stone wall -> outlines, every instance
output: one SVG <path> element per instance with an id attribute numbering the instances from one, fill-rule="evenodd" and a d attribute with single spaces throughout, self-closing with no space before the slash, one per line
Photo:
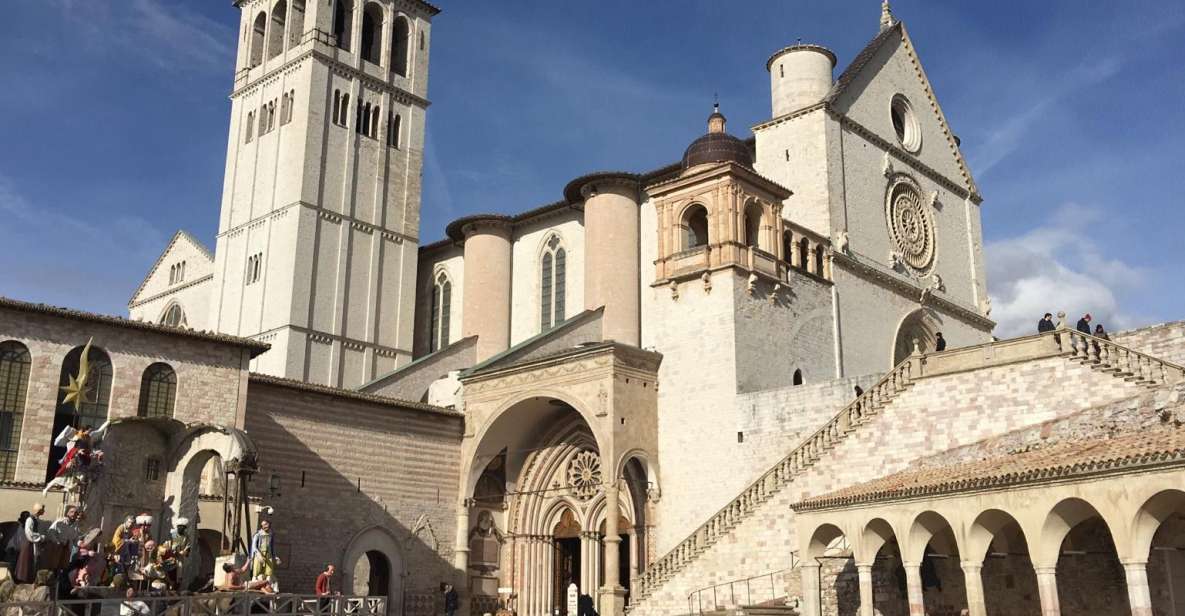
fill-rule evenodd
<path id="1" fill-rule="evenodd" d="M 265 503 L 276 508 L 272 519 L 277 531 L 278 552 L 287 560 L 278 573 L 286 591 L 310 592 L 317 573 L 332 561 L 343 572 L 354 571 L 355 562 L 342 562 L 355 537 L 386 537 L 401 553 L 393 554 L 378 544 L 394 568 L 392 575 L 406 574 L 404 591 L 416 595 L 433 593 L 439 582 L 453 579 L 453 539 L 455 535 L 462 415 L 310 389 L 300 383 L 252 378 L 245 428 L 260 450 L 260 472 L 253 486 Z M 271 476 L 278 477 L 278 494 L 270 494 L 267 489 Z"/>
<path id="2" fill-rule="evenodd" d="M 846 437 L 792 483 L 748 514 L 733 530 L 659 588 L 647 600 L 634 608 L 636 614 L 677 614 L 689 591 L 726 580 L 743 578 L 788 567 L 797 544 L 790 505 L 809 497 L 900 471 L 917 458 L 977 442 L 990 437 L 1072 414 L 1084 408 L 1138 395 L 1145 389 L 1059 357 L 921 379 L 890 402 L 877 416 Z"/>
<path id="3" fill-rule="evenodd" d="M 1185 321 L 1177 321 L 1111 334 L 1112 340 L 1117 343 L 1161 359 L 1180 365 L 1185 365 Z"/>

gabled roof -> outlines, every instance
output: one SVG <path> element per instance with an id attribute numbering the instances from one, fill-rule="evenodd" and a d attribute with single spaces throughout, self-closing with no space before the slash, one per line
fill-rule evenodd
<path id="1" fill-rule="evenodd" d="M 932 108 L 937 115 L 941 126 L 970 192 L 975 197 L 981 199 L 977 185 L 963 156 L 959 145 L 938 102 L 930 81 L 927 77 L 903 22 L 897 21 L 894 25 L 878 33 L 854 58 L 837 80 L 823 102 L 830 109 L 834 110 L 834 105 L 887 42 L 900 35 L 903 47 L 911 59 L 916 75 L 922 84 Z"/>
<path id="2" fill-rule="evenodd" d="M 604 311 L 603 307 L 586 310 L 565 320 L 548 330 L 526 339 L 515 345 L 463 371 L 461 376 L 464 377 L 506 365 L 512 365 L 525 356 L 529 356 L 531 351 L 543 347 L 549 340 L 587 323 L 600 320 Z M 561 352 L 566 352 L 570 349 L 565 349 Z"/>
<path id="3" fill-rule="evenodd" d="M 249 376 L 249 383 L 257 383 L 339 398 L 366 402 L 409 410 L 459 418 L 463 418 L 464 414 L 455 410 L 423 403 L 400 399 L 354 390 L 334 387 L 253 372 Z"/>
<path id="4" fill-rule="evenodd" d="M 200 253 L 206 257 L 211 264 L 214 260 L 214 255 L 208 248 L 191 234 L 184 230 L 178 230 L 148 272 L 136 290 L 128 300 L 129 308 L 139 296 L 148 282 L 165 260 L 166 257 L 178 242 L 183 240 L 188 242 L 198 249 Z"/>
<path id="5" fill-rule="evenodd" d="M 194 330 L 186 328 L 93 313 L 78 310 L 23 301 L 0 296 L 0 308 L 7 308 L 27 312 L 138 330 L 198 339 L 239 346 L 248 349 L 252 358 L 270 349 L 270 345 L 256 340 L 212 332 Z"/>

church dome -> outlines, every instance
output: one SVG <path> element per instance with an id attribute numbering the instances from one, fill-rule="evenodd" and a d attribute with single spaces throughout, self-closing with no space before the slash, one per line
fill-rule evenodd
<path id="1" fill-rule="evenodd" d="M 708 133 L 698 138 L 689 145 L 683 154 L 682 165 L 684 169 L 707 163 L 732 162 L 751 168 L 753 163 L 750 149 L 744 141 L 725 132 L 725 126 L 726 118 L 719 111 L 717 104 L 708 119 Z"/>

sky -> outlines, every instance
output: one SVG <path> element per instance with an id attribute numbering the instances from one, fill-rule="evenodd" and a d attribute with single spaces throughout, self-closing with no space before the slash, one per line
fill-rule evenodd
<path id="1" fill-rule="evenodd" d="M 1078 0 L 971 2 L 894 0 L 893 11 L 905 24 L 985 199 L 982 210 L 989 289 L 999 337 L 1029 333 L 1043 312 L 1064 310 L 1075 318 L 1087 310 L 1112 331 L 1185 317 L 1185 0 L 1082 3 Z M 518 212 L 558 200 L 568 180 L 594 170 L 646 171 L 677 160 L 690 141 L 701 134 L 715 94 L 738 137 L 770 116 L 766 60 L 773 51 L 797 41 L 826 45 L 839 56 L 837 75 L 878 31 L 880 1 L 593 1 L 438 0 L 443 11 L 433 22 L 421 237 L 425 243 L 441 238 L 446 222 L 471 212 Z M 126 303 L 175 231 L 184 228 L 212 248 L 220 205 L 238 13 L 229 0 L 12 0 L 6 4 L 7 33 L 0 43 L 0 219 L 0 295 L 126 316 Z"/>

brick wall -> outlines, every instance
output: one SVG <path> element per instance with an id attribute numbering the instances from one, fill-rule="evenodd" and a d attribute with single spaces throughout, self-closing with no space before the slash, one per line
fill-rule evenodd
<path id="1" fill-rule="evenodd" d="M 109 418 L 129 417 L 137 414 L 143 373 L 151 363 L 165 362 L 175 370 L 177 378 L 175 418 L 188 423 L 201 422 L 239 426 L 245 403 L 248 349 L 239 345 L 163 331 L 146 330 L 138 327 L 21 310 L 0 305 L 0 341 L 15 340 L 27 346 L 32 360 L 19 448 L 16 481 L 43 483 L 50 449 L 63 359 L 71 349 L 82 346 L 93 336 L 92 348 L 100 348 L 108 354 L 114 367 L 109 407 Z"/>
<path id="2" fill-rule="evenodd" d="M 253 487 L 276 512 L 272 519 L 277 529 L 278 551 L 289 556 L 279 575 L 286 591 L 310 592 L 316 575 L 328 562 L 336 562 L 341 572 L 353 571 L 355 564 L 342 562 L 354 536 L 376 526 L 396 542 L 403 554 L 386 554 L 398 573 L 400 559 L 406 576 L 404 590 L 411 595 L 433 594 L 440 581 L 451 580 L 461 438 L 464 419 L 459 415 L 397 406 L 304 390 L 299 386 L 252 380 L 245 427 L 259 448 L 261 471 Z M 271 474 L 280 478 L 279 496 L 268 495 L 266 488 Z"/>

